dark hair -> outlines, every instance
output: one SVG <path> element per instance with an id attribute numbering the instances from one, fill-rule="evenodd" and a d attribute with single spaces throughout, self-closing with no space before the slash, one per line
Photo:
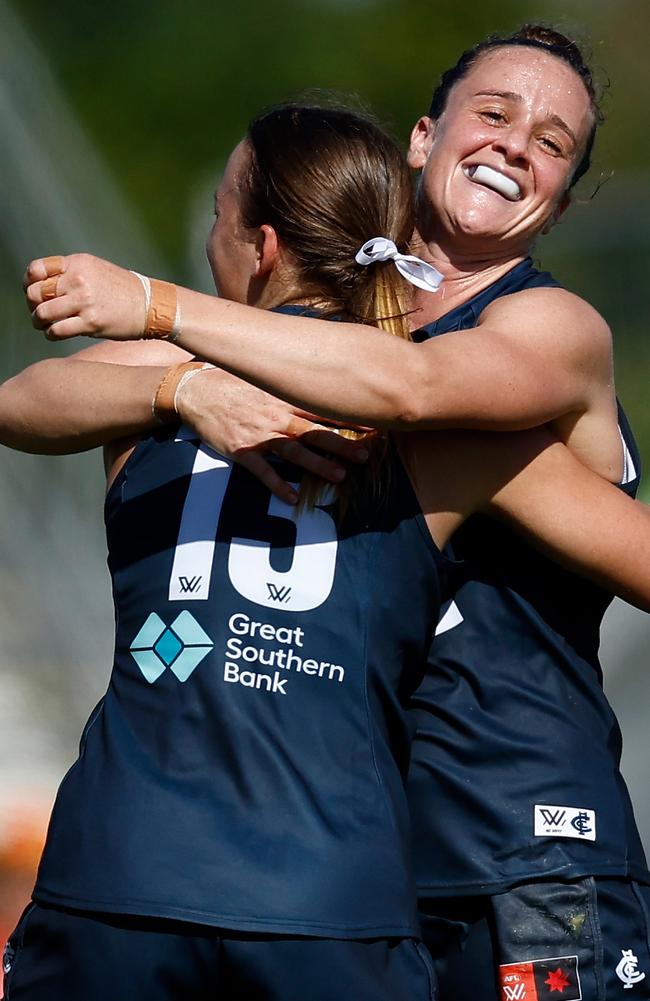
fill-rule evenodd
<path id="1" fill-rule="evenodd" d="M 551 27 L 539 24 L 526 24 L 510 35 L 492 35 L 465 51 L 455 65 L 443 73 L 439 83 L 433 94 L 429 114 L 432 119 L 437 119 L 443 113 L 451 90 L 458 81 L 465 77 L 480 56 L 498 47 L 511 46 L 524 46 L 536 48 L 559 58 L 569 65 L 581 79 L 589 97 L 593 116 L 593 122 L 583 155 L 571 178 L 571 187 L 589 170 L 597 128 L 605 120 L 600 107 L 600 93 L 596 86 L 592 71 L 588 65 L 578 44 Z"/>
<path id="2" fill-rule="evenodd" d="M 291 256 L 297 288 L 287 288 L 285 301 L 313 301 L 325 314 L 380 326 L 397 336 L 410 337 L 406 316 L 410 307 L 411 289 L 390 260 L 361 267 L 354 258 L 364 243 L 375 236 L 391 239 L 401 253 L 407 252 L 414 227 L 413 179 L 400 146 L 368 116 L 344 107 L 288 104 L 267 111 L 253 121 L 246 132 L 251 161 L 241 180 L 241 212 L 243 225 L 252 229 L 269 223 Z M 390 472 L 386 437 L 373 437 L 369 464 L 348 476 L 340 492 L 339 518 L 343 517 L 350 502 L 355 507 L 362 496 L 375 501 L 385 489 Z M 324 484 L 312 477 L 303 477 L 301 503 L 314 504 Z M 362 437 L 351 430 L 349 437 Z"/>

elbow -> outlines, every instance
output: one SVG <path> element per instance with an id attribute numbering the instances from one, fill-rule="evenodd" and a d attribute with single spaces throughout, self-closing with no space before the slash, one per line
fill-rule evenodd
<path id="1" fill-rule="evenodd" d="M 401 390 L 397 387 L 391 387 L 382 393 L 379 400 L 375 399 L 375 413 L 367 415 L 367 422 L 381 428 L 396 430 L 408 430 L 417 427 L 422 419 L 422 411 L 412 394 L 405 389 Z"/>
<path id="2" fill-rule="evenodd" d="M 409 430 L 430 422 L 433 418 L 431 403 L 431 392 L 427 382 L 418 374 L 410 373 L 394 380 L 387 395 L 386 406 L 387 411 L 391 416 L 391 424 L 395 429 Z"/>
<path id="3" fill-rule="evenodd" d="M 427 423 L 427 414 L 423 407 L 419 406 L 417 401 L 411 398 L 403 401 L 398 410 L 395 420 L 395 428 L 403 430 L 413 430 Z"/>
<path id="4" fill-rule="evenodd" d="M 9 447 L 16 447 L 16 441 L 20 436 L 21 423 L 19 402 L 20 396 L 16 392 L 16 381 L 17 377 L 13 377 L 0 385 L 0 443 Z"/>
<path id="5" fill-rule="evenodd" d="M 361 370 L 361 396 L 359 403 L 363 400 L 365 413 L 360 410 L 364 420 L 379 427 L 398 430 L 411 430 L 434 419 L 431 402 L 433 397 L 430 365 L 421 345 L 386 335 L 390 342 L 391 352 L 379 356 Z"/>
<path id="6" fill-rule="evenodd" d="M 40 452 L 44 454 L 53 451 L 50 444 L 47 428 L 40 434 L 34 431 L 34 421 L 42 417 L 43 409 L 43 393 L 39 381 L 32 381 L 32 371 L 46 366 L 48 360 L 39 362 L 10 378 L 0 385 L 0 444 L 19 451 L 35 453 Z"/>

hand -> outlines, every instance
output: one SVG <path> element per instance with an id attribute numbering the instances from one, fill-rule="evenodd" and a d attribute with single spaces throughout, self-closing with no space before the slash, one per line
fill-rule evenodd
<path id="1" fill-rule="evenodd" d="M 367 447 L 362 443 L 345 438 L 311 420 L 309 416 L 295 411 L 290 405 L 219 369 L 206 369 L 187 381 L 177 396 L 176 404 L 180 419 L 194 429 L 206 444 L 245 467 L 280 499 L 290 504 L 297 504 L 298 496 L 295 490 L 280 477 L 265 455 L 271 453 L 331 482 L 341 482 L 346 474 L 346 466 L 341 463 L 364 463 L 368 457 Z M 332 459 L 322 455 L 314 449 L 327 453 Z"/>
<path id="2" fill-rule="evenodd" d="M 43 331 L 49 340 L 61 340 L 82 335 L 99 338 L 134 339 L 141 337 L 145 326 L 145 294 L 141 283 L 136 275 L 107 261 L 88 254 L 76 254 L 65 257 L 59 256 L 36 259 L 28 265 L 24 279 L 24 288 L 34 327 Z"/>

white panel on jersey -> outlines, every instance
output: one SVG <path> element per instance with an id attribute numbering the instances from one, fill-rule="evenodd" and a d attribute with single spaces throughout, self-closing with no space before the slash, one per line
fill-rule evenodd
<path id="1" fill-rule="evenodd" d="M 169 585 L 169 600 L 208 600 L 218 523 L 225 493 L 229 482 L 232 464 L 205 447 L 200 447 L 197 451 L 182 515 Z"/>
<path id="2" fill-rule="evenodd" d="M 180 544 L 176 548 L 169 589 L 169 600 L 208 600 L 212 566 L 215 547 L 215 541 L 205 540 Z"/>
<path id="3" fill-rule="evenodd" d="M 270 544 L 256 540 L 234 538 L 230 546 L 228 569 L 231 582 L 241 595 L 258 604 L 287 611 L 307 611 L 322 605 L 330 594 L 334 579 L 337 549 L 336 525 L 330 515 L 318 507 L 298 512 L 295 506 L 289 505 L 273 496 L 269 502 L 268 515 L 287 519 L 295 524 L 296 536 L 293 560 L 290 568 L 282 573 L 273 569 L 270 560 Z"/>
<path id="4" fill-rule="evenodd" d="M 232 468 L 232 465 L 221 457 L 206 448 L 202 447 L 198 450 L 192 472 L 193 475 L 216 469 Z"/>
<path id="5" fill-rule="evenodd" d="M 451 601 L 442 613 L 435 631 L 435 635 L 438 636 L 460 625 L 463 621 L 463 617 L 458 607 L 454 601 Z"/>
<path id="6" fill-rule="evenodd" d="M 620 426 L 618 429 L 622 445 L 624 461 L 623 474 L 620 483 L 624 485 L 630 482 L 636 478 L 638 474 L 632 457 L 627 445 Z"/>

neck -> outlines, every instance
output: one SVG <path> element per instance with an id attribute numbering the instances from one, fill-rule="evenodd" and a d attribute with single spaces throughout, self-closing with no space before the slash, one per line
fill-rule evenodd
<path id="1" fill-rule="evenodd" d="M 254 303 L 249 301 L 247 305 L 254 305 L 260 308 L 269 310 L 285 306 L 299 306 L 321 311 L 331 310 L 334 306 L 322 298 L 304 296 L 298 293 L 287 295 L 286 293 L 282 296 L 267 297 L 262 301 L 258 301 Z"/>
<path id="2" fill-rule="evenodd" d="M 416 229 L 411 242 L 411 252 L 433 265 L 443 274 L 444 280 L 438 292 L 434 294 L 416 289 L 413 300 L 414 312 L 410 321 L 414 328 L 436 320 L 471 298 L 506 274 L 526 258 L 527 253 L 485 253 L 481 248 L 478 252 L 460 251 L 435 241 L 425 242 Z"/>
<path id="3" fill-rule="evenodd" d="M 253 279 L 249 285 L 246 304 L 268 310 L 284 305 L 308 306 L 318 309 L 327 309 L 330 305 L 321 297 L 314 295 L 305 295 L 301 288 L 301 275 L 284 260 L 281 267 L 276 267 L 262 279 Z"/>

